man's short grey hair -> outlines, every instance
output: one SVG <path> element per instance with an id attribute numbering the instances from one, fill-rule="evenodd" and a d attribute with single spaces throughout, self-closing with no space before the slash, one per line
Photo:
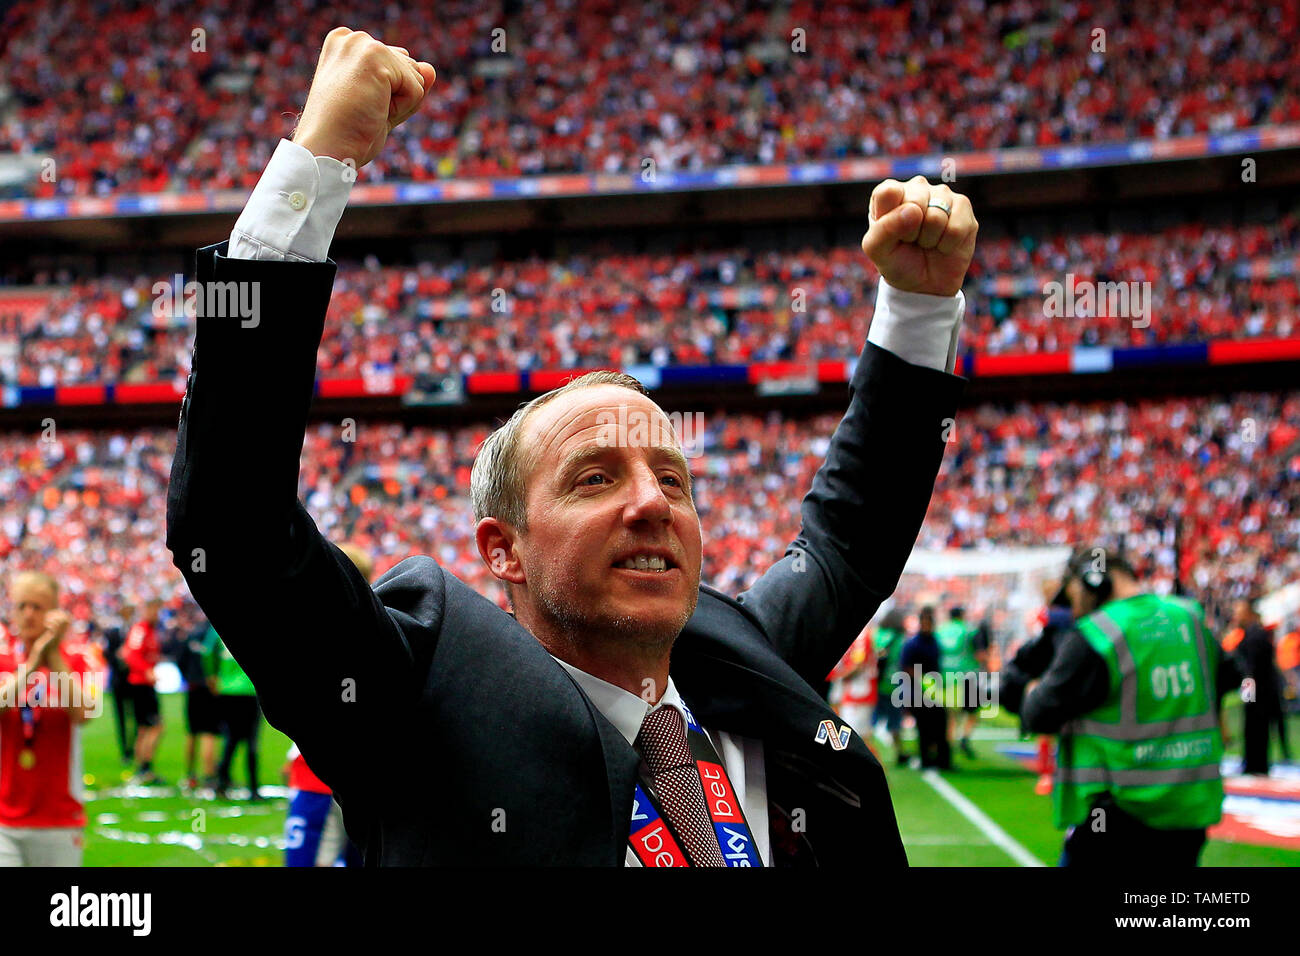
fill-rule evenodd
<path id="1" fill-rule="evenodd" d="M 504 424 L 485 440 L 474 461 L 471 473 L 471 497 L 476 525 L 483 517 L 492 516 L 521 531 L 527 531 L 525 487 L 527 469 L 520 457 L 520 446 L 524 422 L 531 413 L 560 395 L 583 387 L 613 385 L 628 388 L 648 396 L 649 392 L 640 381 L 628 374 L 610 370 L 599 370 L 584 374 L 521 405 Z"/>

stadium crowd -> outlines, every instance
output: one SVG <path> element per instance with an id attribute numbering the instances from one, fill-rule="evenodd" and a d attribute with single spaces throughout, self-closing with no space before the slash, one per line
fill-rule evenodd
<path id="1" fill-rule="evenodd" d="M 462 259 L 384 267 L 374 260 L 340 267 L 317 363 L 323 377 L 352 378 L 378 374 L 434 375 L 592 366 L 735 364 L 780 360 L 811 361 L 854 357 L 865 337 L 874 308 L 876 273 L 856 248 L 803 248 L 789 252 L 736 248 L 656 254 L 577 254 L 474 265 Z M 1227 226 L 1185 225 L 1146 233 L 1058 232 L 1043 236 L 981 240 L 971 274 L 961 347 L 987 353 L 1058 351 L 1077 345 L 1130 345 L 1300 334 L 1294 318 L 1300 309 L 1300 219 L 1288 214 L 1269 224 Z M 172 279 L 105 277 L 34 292 L 21 310 L 0 297 L 0 384 L 30 386 L 184 380 L 190 361 L 192 319 L 156 307 L 155 283 Z M 1116 315 L 1106 306 L 1093 315 L 1047 314 L 1047 282 L 1067 283 L 1085 281 L 1151 282 L 1150 316 Z"/>
<path id="2" fill-rule="evenodd" d="M 659 171 L 1156 138 L 1300 121 L 1300 18 L 1294 5 L 1232 0 L 1202 6 L 1114 0 L 1055 5 L 998 0 L 893 5 L 652 2 L 631 7 L 602 0 L 541 0 L 497 6 L 460 2 L 399 6 L 383 0 L 358 0 L 343 7 L 305 0 L 268 6 L 245 0 L 184 5 L 176 0 L 106 5 L 100 0 L 71 0 L 58 6 L 19 0 L 0 21 L 9 104 L 0 102 L 0 152 L 55 159 L 57 176 L 33 176 L 16 191 L 42 197 L 252 187 L 278 139 L 291 133 L 323 36 L 340 22 L 412 49 L 440 71 L 436 97 L 393 135 L 394 144 L 366 172 L 367 181 L 509 176 L 556 172 L 641 172 L 649 158 Z"/>
<path id="3" fill-rule="evenodd" d="M 1099 544 L 1123 548 L 1143 578 L 1165 592 L 1178 580 L 1216 609 L 1249 592 L 1268 592 L 1300 577 L 1300 393 L 1084 405 L 1033 404 L 1007 409 L 986 405 L 965 413 L 954 431 L 918 547 L 992 549 L 1012 545 Z M 80 622 L 113 620 L 125 601 L 139 606 L 151 596 L 165 597 L 174 612 L 190 605 L 163 541 L 166 486 L 176 432 L 145 428 L 137 431 L 59 431 L 48 441 L 12 432 L 0 439 L 0 571 L 41 570 L 54 576 L 65 591 L 65 606 Z M 506 598 L 476 552 L 467 486 L 474 453 L 488 433 L 487 425 L 452 429 L 360 422 L 351 442 L 339 423 L 316 423 L 307 432 L 299 489 L 308 509 L 330 540 L 353 542 L 374 556 L 376 577 L 409 554 L 427 553 L 504 607 Z M 798 528 L 798 503 L 820 464 L 838 416 L 827 414 L 808 419 L 721 413 L 706 416 L 694 469 L 697 505 L 705 532 L 703 578 L 725 592 L 738 593 L 783 552 Z"/>

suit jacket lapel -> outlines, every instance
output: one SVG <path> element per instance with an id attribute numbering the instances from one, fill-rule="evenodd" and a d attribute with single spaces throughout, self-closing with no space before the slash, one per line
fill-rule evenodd
<path id="1" fill-rule="evenodd" d="M 700 724 L 708 729 L 724 731 L 762 740 L 768 766 L 779 760 L 808 776 L 813 784 L 852 807 L 861 806 L 859 787 L 848 782 L 858 759 L 874 760 L 864 742 L 852 733 L 847 750 L 840 752 L 828 743 L 817 745 L 815 740 L 820 722 L 832 719 L 837 730 L 842 724 L 830 706 L 810 689 L 801 691 L 748 666 L 696 645 L 673 660 L 674 679 Z"/>
<path id="2" fill-rule="evenodd" d="M 568 679 L 588 710 L 598 735 L 607 770 L 607 779 L 611 810 L 612 830 L 609 839 L 616 856 L 615 866 L 624 866 L 631 816 L 634 789 L 640 757 L 617 728 L 603 715 L 569 673 L 560 668 Z"/>
<path id="3" fill-rule="evenodd" d="M 761 739 L 802 739 L 802 728 L 807 727 L 807 739 L 811 741 L 821 720 L 835 717 L 829 705 L 810 689 L 801 690 L 740 661 L 722 645 L 706 646 L 704 641 L 697 640 L 674 651 L 672 662 L 673 679 L 702 725 Z M 790 680 L 798 680 L 791 672 Z"/>

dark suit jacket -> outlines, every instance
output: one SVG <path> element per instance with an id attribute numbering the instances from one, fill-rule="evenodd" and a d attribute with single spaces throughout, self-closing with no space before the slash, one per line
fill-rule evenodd
<path id="1" fill-rule="evenodd" d="M 198 280 L 260 282 L 261 321 L 246 329 L 239 318 L 200 317 L 169 489 L 167 544 L 202 609 L 257 687 L 268 720 L 297 742 L 314 771 L 335 789 L 350 836 L 373 865 L 623 864 L 638 756 L 537 640 L 512 617 L 426 556 L 406 558 L 370 587 L 339 549 L 325 541 L 297 497 L 299 462 L 335 264 L 225 259 L 225 244 L 198 251 Z M 702 726 L 763 740 L 774 862 L 906 864 L 883 770 L 857 735 L 842 752 L 813 740 L 820 721 L 835 715 L 813 690 L 896 584 L 925 514 L 944 449 L 944 420 L 952 416 L 964 379 L 912 365 L 868 343 L 852 378 L 852 401 L 802 507 L 802 534 L 753 588 L 735 599 L 702 584 L 697 609 L 674 646 L 670 672 Z"/>
<path id="2" fill-rule="evenodd" d="M 934 632 L 918 632 L 906 641 L 902 649 L 898 668 L 907 674 L 910 681 L 913 668 L 919 664 L 922 674 L 941 672 L 941 650 Z"/>
<path id="3" fill-rule="evenodd" d="M 1245 633 L 1234 654 L 1239 671 L 1245 676 L 1254 680 L 1253 708 L 1262 714 L 1275 715 L 1282 712 L 1282 679 L 1276 663 L 1276 651 L 1272 631 L 1260 624 L 1253 624 L 1245 628 Z"/>

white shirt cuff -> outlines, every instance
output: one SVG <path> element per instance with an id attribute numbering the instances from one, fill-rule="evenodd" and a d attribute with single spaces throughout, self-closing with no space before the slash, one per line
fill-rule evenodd
<path id="1" fill-rule="evenodd" d="M 332 157 L 315 157 L 306 148 L 282 138 L 231 233 L 228 255 L 232 258 L 275 260 L 323 261 L 327 259 L 329 247 L 356 178 L 356 170 Z"/>
<path id="2" fill-rule="evenodd" d="M 903 291 L 893 288 L 882 277 L 878 285 L 877 302 L 867 338 L 872 343 L 889 351 L 909 363 L 951 373 L 955 366 L 958 340 L 965 307 L 964 293 L 960 291 L 954 296 L 941 296 Z"/>

